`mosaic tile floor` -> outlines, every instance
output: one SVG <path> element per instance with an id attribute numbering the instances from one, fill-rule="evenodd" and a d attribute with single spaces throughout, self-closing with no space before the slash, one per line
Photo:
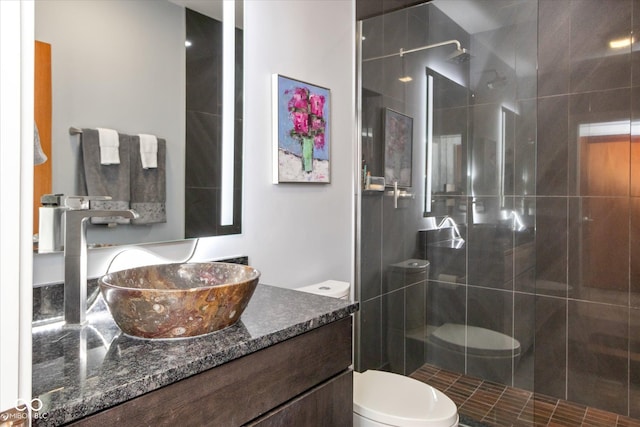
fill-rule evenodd
<path id="1" fill-rule="evenodd" d="M 457 404 L 462 423 L 467 418 L 478 421 L 487 426 L 506 426 L 529 427 L 550 426 L 577 427 L 581 426 L 598 427 L 640 427 L 640 420 L 630 418 L 582 405 L 532 393 L 527 391 L 440 369 L 431 365 L 424 365 L 413 373 L 411 377 L 426 383 L 445 393 Z"/>

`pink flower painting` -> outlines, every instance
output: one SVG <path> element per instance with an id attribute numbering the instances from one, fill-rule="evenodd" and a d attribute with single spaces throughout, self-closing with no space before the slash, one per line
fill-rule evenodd
<path id="1" fill-rule="evenodd" d="M 288 103 L 288 108 L 293 126 L 290 132 L 290 136 L 302 143 L 303 138 L 314 138 L 317 149 L 324 147 L 324 138 L 320 138 L 316 139 L 317 136 L 324 134 L 325 128 L 325 121 L 323 117 L 323 111 L 325 100 L 324 96 L 310 92 L 306 87 L 295 87 L 294 89 L 285 91 L 285 94 L 290 96 Z M 317 146 L 319 140 L 322 146 Z"/>
<path id="2" fill-rule="evenodd" d="M 277 113 L 275 124 L 277 132 L 277 146 L 278 162 L 275 182 L 312 182 L 329 183 L 329 154 L 330 150 L 329 125 L 329 101 L 330 93 L 328 89 L 278 75 L 274 75 L 274 93 L 276 97 Z"/>

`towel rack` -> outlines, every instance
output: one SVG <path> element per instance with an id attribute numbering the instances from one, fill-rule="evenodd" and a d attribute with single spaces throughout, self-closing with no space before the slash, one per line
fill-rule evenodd
<path id="1" fill-rule="evenodd" d="M 72 135 L 80 135 L 83 133 L 82 129 L 77 128 L 73 127 L 70 127 L 69 130 L 69 134 Z"/>

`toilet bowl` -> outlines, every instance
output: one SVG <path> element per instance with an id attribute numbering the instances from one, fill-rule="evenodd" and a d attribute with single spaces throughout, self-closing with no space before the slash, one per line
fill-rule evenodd
<path id="1" fill-rule="evenodd" d="M 454 402 L 442 392 L 420 381 L 394 373 L 371 370 L 367 370 L 363 373 L 354 372 L 354 404 L 353 422 L 354 427 L 400 426 L 405 427 L 452 427 L 458 425 L 458 417 L 457 408 Z"/>
<path id="2" fill-rule="evenodd" d="M 457 408 L 454 402 L 442 392 L 420 381 L 394 373 L 371 370 L 367 370 L 363 373 L 353 372 L 354 399 L 353 404 L 353 415 L 354 427 L 449 427 L 458 426 L 458 417 Z M 343 299 L 349 299 L 350 283 L 330 280 L 324 282 L 300 288 L 296 290 Z"/>
<path id="3" fill-rule="evenodd" d="M 466 358 L 466 372 L 486 379 L 503 383 L 510 381 L 514 370 L 520 358 L 521 348 L 519 341 L 505 334 L 485 328 L 461 324 L 445 323 L 437 328 L 428 336 L 427 341 L 428 346 L 427 357 L 428 362 L 443 368 L 458 372 L 465 372 L 465 356 Z"/>

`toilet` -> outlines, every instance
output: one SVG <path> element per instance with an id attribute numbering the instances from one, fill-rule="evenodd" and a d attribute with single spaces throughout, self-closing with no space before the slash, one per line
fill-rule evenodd
<path id="1" fill-rule="evenodd" d="M 354 427 L 371 427 L 386 426 L 409 427 L 451 427 L 458 426 L 458 417 L 457 408 L 454 402 L 442 392 L 420 381 L 394 373 L 372 370 L 368 370 L 362 373 L 354 372 L 354 404 L 353 423 Z"/>
<path id="2" fill-rule="evenodd" d="M 373 370 L 368 370 L 362 373 L 353 371 L 353 427 L 453 427 L 458 426 L 458 414 L 456 404 L 443 393 L 427 384 L 405 376 L 393 373 Z M 350 283 L 330 280 L 324 282 L 296 289 L 305 292 L 344 299 L 349 299 Z"/>
<path id="3" fill-rule="evenodd" d="M 501 383 L 510 383 L 513 371 L 519 362 L 521 351 L 521 346 L 519 341 L 505 334 L 492 330 L 480 327 L 453 323 L 445 323 L 432 331 L 427 338 L 428 349 L 427 354 L 428 362 L 448 370 L 459 372 L 465 372 L 465 356 L 466 358 L 467 373 Z"/>

